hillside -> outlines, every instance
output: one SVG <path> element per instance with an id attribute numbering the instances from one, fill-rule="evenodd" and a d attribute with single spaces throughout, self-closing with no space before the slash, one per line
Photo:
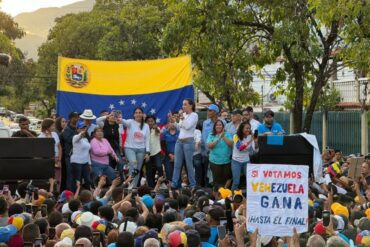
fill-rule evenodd
<path id="1" fill-rule="evenodd" d="M 40 45 L 46 40 L 48 33 L 50 29 L 54 24 L 55 18 L 63 16 L 70 13 L 76 13 L 86 11 L 90 11 L 93 7 L 95 0 L 85 0 L 78 2 L 58 8 L 59 7 L 47 8 L 43 8 L 33 12 L 26 13 L 22 13 L 14 17 L 14 20 L 25 30 L 27 34 L 21 39 L 15 41 L 16 45 L 24 52 L 26 53 L 28 58 L 37 59 L 37 50 Z"/>

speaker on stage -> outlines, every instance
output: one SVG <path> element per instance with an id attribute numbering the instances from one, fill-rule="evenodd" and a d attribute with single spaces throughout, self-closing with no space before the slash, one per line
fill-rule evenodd
<path id="1" fill-rule="evenodd" d="M 289 136 L 259 136 L 258 142 L 259 144 L 259 152 L 253 156 L 251 162 L 258 164 L 281 164 L 304 165 L 308 165 L 310 169 L 310 174 L 313 173 L 314 155 L 314 149 L 310 142 L 307 141 L 307 139 L 300 135 L 293 135 Z"/>

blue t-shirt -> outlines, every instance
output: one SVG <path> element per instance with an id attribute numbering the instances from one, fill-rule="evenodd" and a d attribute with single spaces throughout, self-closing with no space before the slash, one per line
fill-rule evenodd
<path id="1" fill-rule="evenodd" d="M 285 132 L 280 124 L 274 121 L 271 127 L 267 127 L 265 123 L 259 125 L 258 128 L 258 134 L 263 134 L 267 132 L 272 132 L 274 135 L 278 135 L 280 131 L 283 134 L 285 134 Z"/>
<path id="2" fill-rule="evenodd" d="M 210 232 L 211 234 L 208 240 L 208 244 L 209 243 L 213 245 L 216 245 L 217 244 L 218 238 L 217 227 L 215 226 L 211 226 L 210 228 Z"/>
<path id="3" fill-rule="evenodd" d="M 202 245 L 200 246 L 205 247 L 216 247 L 216 246 L 207 242 L 202 242 Z"/>
<path id="4" fill-rule="evenodd" d="M 175 145 L 179 135 L 179 131 L 177 129 L 175 133 L 176 134 L 171 134 L 170 130 L 167 130 L 167 129 L 163 131 L 162 136 L 162 142 L 163 140 L 166 146 L 166 153 L 169 154 L 169 153 L 174 154 Z"/>
<path id="5" fill-rule="evenodd" d="M 227 144 L 222 138 L 216 145 L 213 149 L 210 150 L 209 159 L 212 163 L 221 165 L 230 163 L 231 159 L 231 147 L 227 145 Z M 220 138 L 216 135 L 212 135 L 212 133 L 208 136 L 207 140 L 207 144 L 215 141 Z M 232 136 L 229 132 L 225 132 L 225 137 L 228 139 L 232 140 Z"/>

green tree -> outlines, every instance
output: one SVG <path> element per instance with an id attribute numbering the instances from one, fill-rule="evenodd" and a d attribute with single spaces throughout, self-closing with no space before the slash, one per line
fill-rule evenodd
<path id="1" fill-rule="evenodd" d="M 25 60 L 24 56 L 20 50 L 16 48 L 13 42 L 15 39 L 20 38 L 24 35 L 24 31 L 14 21 L 10 16 L 0 11 L 0 52 L 8 54 L 12 57 L 12 61 L 8 67 L 0 66 L 0 104 L 8 108 L 19 112 L 23 112 L 38 93 L 37 91 L 30 82 L 34 74 L 34 62 Z"/>
<path id="2" fill-rule="evenodd" d="M 163 57 L 160 45 L 162 32 L 169 19 L 165 6 L 162 1 L 145 0 L 115 1 L 106 1 L 102 0 L 96 2 L 94 9 L 90 12 L 66 15 L 56 20 L 56 25 L 50 30 L 47 41 L 38 49 L 39 59 L 37 67 L 37 77 L 35 81 L 41 88 L 40 100 L 49 112 L 55 107 L 55 99 L 58 55 L 74 58 L 105 60 L 130 60 L 153 59 Z"/>
<path id="3" fill-rule="evenodd" d="M 249 34 L 245 28 L 232 24 L 235 9 L 228 6 L 228 1 L 204 1 L 191 0 L 187 1 L 168 1 L 173 16 L 165 31 L 163 39 L 163 49 L 171 56 L 176 56 L 180 54 L 191 54 L 194 66 L 194 84 L 214 102 L 218 102 L 227 107 L 231 110 L 235 107 L 250 103 L 254 104 L 258 103 L 259 99 L 258 94 L 249 86 L 254 72 L 249 68 L 254 64 L 260 62 L 260 58 L 249 49 L 250 39 L 246 38 Z"/>
<path id="4" fill-rule="evenodd" d="M 311 125 L 312 117 L 322 91 L 335 70 L 343 66 L 352 66 L 364 69 L 369 67 L 369 58 L 363 59 L 369 52 L 369 41 L 368 37 L 369 23 L 369 5 L 368 1 L 352 0 L 340 0 L 336 1 L 318 0 L 279 1 L 274 0 L 215 1 L 209 0 L 202 1 L 192 0 L 186 1 L 168 0 L 175 17 L 167 29 L 168 35 L 164 37 L 166 50 L 173 52 L 190 52 L 194 58 L 196 69 L 200 71 L 200 78 L 208 78 L 204 80 L 196 79 L 196 83 L 203 90 L 219 97 L 227 97 L 231 94 L 243 92 L 244 97 L 250 96 L 235 86 L 230 92 L 230 86 L 223 78 L 230 79 L 230 74 L 241 73 L 245 75 L 244 79 L 247 84 L 251 81 L 250 65 L 256 65 L 257 71 L 267 64 L 273 63 L 278 59 L 284 63 L 273 78 L 273 83 L 284 90 L 285 94 L 293 99 L 294 132 L 309 131 Z M 309 97 L 306 116 L 303 122 L 303 114 L 305 94 Z M 242 66 L 235 66 L 232 62 L 234 57 L 240 58 Z M 240 80 L 236 80 L 233 85 L 240 85 Z M 220 65 L 218 72 L 215 65 Z"/>

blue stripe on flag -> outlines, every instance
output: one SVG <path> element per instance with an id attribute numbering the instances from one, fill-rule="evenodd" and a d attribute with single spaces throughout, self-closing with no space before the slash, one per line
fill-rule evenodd
<path id="1" fill-rule="evenodd" d="M 70 112 L 83 112 L 84 109 L 92 109 L 95 115 L 99 116 L 99 113 L 103 110 L 122 110 L 123 118 L 128 119 L 133 118 L 133 112 L 136 107 L 141 107 L 144 111 L 146 115 L 153 115 L 157 117 L 158 124 L 166 124 L 169 111 L 174 112 L 180 110 L 182 107 L 182 101 L 186 98 L 194 99 L 194 90 L 192 85 L 178 89 L 164 92 L 149 94 L 124 96 L 114 96 L 100 95 L 84 94 L 60 91 L 57 92 L 58 101 L 57 110 L 58 114 L 66 118 Z"/>

